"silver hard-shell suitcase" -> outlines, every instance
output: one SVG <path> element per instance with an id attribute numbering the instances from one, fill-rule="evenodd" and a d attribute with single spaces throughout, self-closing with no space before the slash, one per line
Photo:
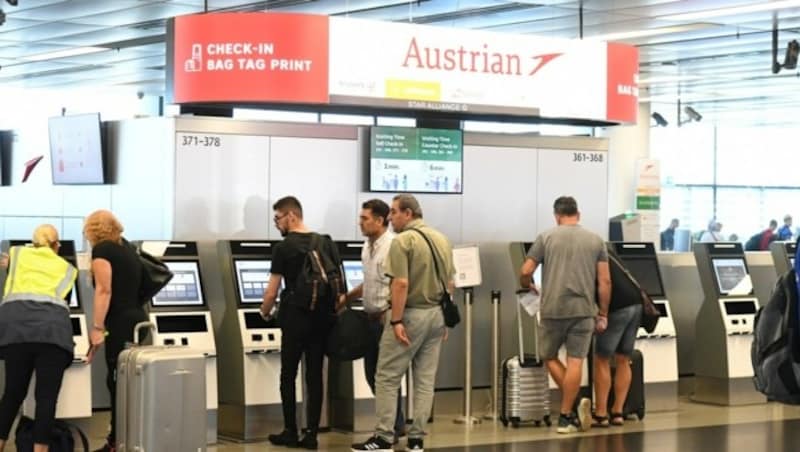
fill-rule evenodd
<path id="1" fill-rule="evenodd" d="M 538 356 L 538 339 L 536 342 L 536 355 L 524 354 L 521 304 L 517 301 L 517 319 L 519 346 L 519 354 L 504 360 L 500 370 L 501 374 L 502 389 L 500 393 L 501 421 L 505 427 L 510 423 L 515 428 L 524 422 L 533 422 L 537 427 L 542 423 L 551 426 L 548 371 Z"/>
<path id="2" fill-rule="evenodd" d="M 117 369 L 117 446 L 116 450 L 122 452 L 159 452 L 163 451 L 194 452 L 206 450 L 206 406 L 205 357 L 203 353 L 186 347 L 133 345 L 120 353 Z M 134 338 L 138 338 L 140 328 L 155 328 L 151 322 L 142 322 L 135 326 Z"/>

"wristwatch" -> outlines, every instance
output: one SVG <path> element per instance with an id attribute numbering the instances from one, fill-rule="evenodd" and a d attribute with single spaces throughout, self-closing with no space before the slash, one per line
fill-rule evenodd
<path id="1" fill-rule="evenodd" d="M 106 329 L 105 327 L 100 325 L 95 324 L 91 326 L 93 327 L 92 328 L 99 331 L 105 331 Z"/>
<path id="2" fill-rule="evenodd" d="M 402 319 L 399 320 L 392 320 L 389 322 L 391 326 L 395 326 L 396 325 L 404 323 Z"/>

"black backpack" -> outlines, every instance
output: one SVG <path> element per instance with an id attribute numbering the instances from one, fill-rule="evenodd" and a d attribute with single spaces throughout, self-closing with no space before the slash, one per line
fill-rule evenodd
<path id="1" fill-rule="evenodd" d="M 779 277 L 768 302 L 758 310 L 755 320 L 753 339 L 751 347 L 751 359 L 754 371 L 754 384 L 757 390 L 767 396 L 769 400 L 790 404 L 800 404 L 800 340 L 797 315 L 798 303 L 798 294 L 794 269 Z"/>
<path id="2" fill-rule="evenodd" d="M 333 311 L 338 295 L 344 293 L 344 284 L 340 263 L 337 258 L 332 255 L 332 241 L 329 236 L 312 233 L 309 246 L 305 253 L 302 267 L 295 280 L 294 288 L 290 293 L 290 302 L 296 306 L 313 311 L 321 306 L 324 310 Z"/>
<path id="3" fill-rule="evenodd" d="M 763 232 L 759 232 L 749 238 L 745 244 L 745 251 L 756 251 L 760 250 L 760 244 L 762 237 Z"/>
<path id="4" fill-rule="evenodd" d="M 89 445 L 88 440 L 84 432 L 76 426 L 67 422 L 60 420 L 54 420 L 48 443 L 50 452 L 74 452 L 76 447 L 73 431 L 76 433 L 80 440 L 82 448 L 85 452 L 89 452 Z M 15 445 L 18 452 L 32 452 L 34 445 L 33 431 L 34 425 L 34 420 L 26 416 L 21 416 L 15 434 Z"/>

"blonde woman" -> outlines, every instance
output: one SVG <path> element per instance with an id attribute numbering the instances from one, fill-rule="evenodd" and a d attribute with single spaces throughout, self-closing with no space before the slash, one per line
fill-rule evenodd
<path id="1" fill-rule="evenodd" d="M 36 228 L 33 237 L 33 247 L 19 246 L 10 248 L 8 257 L 3 256 L 2 265 L 9 267 L 0 309 L 0 356 L 5 359 L 5 392 L 0 403 L 0 452 L 4 450 L 11 426 L 27 393 L 33 371 L 37 376 L 35 394 L 36 407 L 33 431 L 34 452 L 46 452 L 55 415 L 57 400 L 64 372 L 73 360 L 74 346 L 67 299 L 78 275 L 78 270 L 57 254 L 60 245 L 57 231 L 52 225 L 46 224 Z"/>
<path id="2" fill-rule="evenodd" d="M 95 452 L 115 451 L 116 395 L 116 370 L 118 354 L 123 350 L 125 342 L 132 341 L 134 325 L 148 319 L 138 295 L 141 278 L 142 266 L 135 249 L 122 238 L 123 226 L 111 212 L 106 210 L 99 210 L 92 213 L 86 218 L 83 232 L 91 247 L 91 268 L 95 287 L 93 319 L 90 335 L 90 339 L 93 351 L 105 343 L 105 358 L 108 371 L 106 381 L 111 397 L 111 423 L 107 443 Z"/>

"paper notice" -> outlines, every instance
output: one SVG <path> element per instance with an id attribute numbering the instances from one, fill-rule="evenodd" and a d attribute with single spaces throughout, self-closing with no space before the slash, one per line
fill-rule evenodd
<path id="1" fill-rule="evenodd" d="M 517 296 L 518 301 L 529 315 L 532 317 L 536 315 L 540 309 L 541 299 L 540 295 L 531 291 L 527 291 L 522 293 L 518 293 Z"/>

